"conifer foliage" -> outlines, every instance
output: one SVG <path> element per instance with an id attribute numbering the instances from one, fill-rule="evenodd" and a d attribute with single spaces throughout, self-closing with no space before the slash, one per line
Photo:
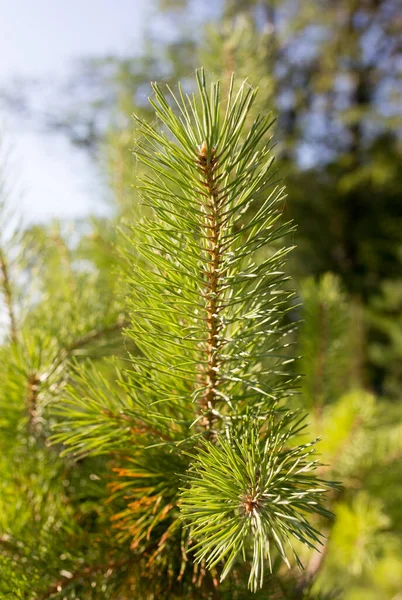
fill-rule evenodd
<path id="1" fill-rule="evenodd" d="M 208 85 L 203 71 L 198 71 L 195 95 L 154 88 L 155 125 L 137 118 L 138 191 L 143 204 L 119 236 L 109 220 L 94 221 L 72 237 L 65 225 L 34 226 L 0 242 L 0 265 L 7 332 L 0 348 L 0 471 L 0 597 L 26 600 L 243 599 L 250 598 L 318 598 L 311 588 L 309 558 L 324 540 L 319 532 L 328 530 L 325 494 L 333 486 L 320 479 L 321 469 L 301 411 L 295 410 L 298 384 L 291 345 L 296 330 L 289 315 L 295 303 L 284 268 L 289 249 L 282 241 L 294 228 L 282 219 L 283 188 L 276 181 L 268 115 L 254 117 L 256 91 L 245 82 L 239 86 L 233 78 L 222 99 L 218 82 Z M 301 565 L 299 557 L 308 564 L 305 575 L 292 569 Z M 0 216 L 8 213 L 1 204 Z"/>
<path id="2" fill-rule="evenodd" d="M 198 93 L 187 97 L 180 87 L 166 97 L 157 84 L 151 101 L 159 121 L 155 127 L 137 118 L 139 138 L 136 153 L 146 170 L 139 189 L 148 214 L 126 234 L 126 249 L 130 324 L 125 332 L 137 348 L 118 373 L 118 388 L 112 385 L 96 369 L 80 370 L 67 398 L 56 407 L 59 431 L 53 439 L 78 456 L 109 454 L 115 456 L 117 480 L 112 485 L 112 502 L 121 502 L 122 509 L 113 519 L 120 541 L 130 539 L 131 549 L 148 558 L 148 565 L 160 578 L 163 570 L 178 582 L 188 579 L 206 589 L 213 588 L 244 560 L 249 566 L 249 588 L 257 591 L 275 559 L 289 563 L 295 542 L 314 547 L 320 544 L 320 534 L 307 517 L 329 516 L 322 503 L 328 486 L 315 475 L 314 443 L 298 444 L 303 418 L 287 409 L 287 403 L 295 388 L 295 377 L 288 368 L 291 359 L 286 351 L 290 330 L 284 319 L 293 299 L 282 268 L 289 248 L 278 246 L 278 240 L 293 229 L 281 219 L 284 190 L 276 182 L 269 134 L 272 118 L 260 115 L 250 124 L 250 110 L 257 92 L 245 82 L 236 91 L 233 77 L 227 99 L 221 100 L 219 82 L 207 86 L 203 70 L 197 74 Z"/>

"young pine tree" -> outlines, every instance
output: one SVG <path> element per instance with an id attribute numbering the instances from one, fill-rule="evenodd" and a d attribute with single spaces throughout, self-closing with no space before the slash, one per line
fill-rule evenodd
<path id="1" fill-rule="evenodd" d="M 278 240 L 293 230 L 291 224 L 282 222 L 281 209 L 285 191 L 276 183 L 269 135 L 272 119 L 261 114 L 251 123 L 249 114 L 257 92 L 245 82 L 235 95 L 232 77 L 227 99 L 221 101 L 219 83 L 207 87 L 203 71 L 197 72 L 198 94 L 187 97 L 180 87 L 167 98 L 156 84 L 152 103 L 159 121 L 155 127 L 137 118 L 139 138 L 136 154 L 145 167 L 139 188 L 148 214 L 126 233 L 126 278 L 129 284 L 128 305 L 131 320 L 125 334 L 136 347 L 123 363 L 116 364 L 117 378 L 97 367 L 78 365 L 69 393 L 54 407 L 59 429 L 53 440 L 66 446 L 66 450 L 85 463 L 89 455 L 107 455 L 111 477 L 109 505 L 115 508 L 112 533 L 108 533 L 135 565 L 120 572 L 132 594 L 111 597 L 178 598 L 244 598 L 259 589 L 277 594 L 287 565 L 300 564 L 298 553 L 301 546 L 320 547 L 320 518 L 330 516 L 323 504 L 328 485 L 315 476 L 314 444 L 300 442 L 304 416 L 287 408 L 297 380 L 289 368 L 290 328 L 283 319 L 290 308 L 292 296 L 283 269 L 289 247 L 278 246 Z M 299 595 L 307 587 L 301 576 Z"/>

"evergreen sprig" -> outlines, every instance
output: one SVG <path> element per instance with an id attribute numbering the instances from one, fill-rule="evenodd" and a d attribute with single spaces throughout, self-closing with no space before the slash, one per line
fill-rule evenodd
<path id="1" fill-rule="evenodd" d="M 241 554 L 245 560 L 251 552 L 252 562 L 249 584 L 254 591 L 263 585 L 264 568 L 267 561 L 272 572 L 272 545 L 276 548 L 282 558 L 290 568 L 285 545 L 290 546 L 297 563 L 302 565 L 291 543 L 292 536 L 313 549 L 320 544 L 320 533 L 306 520 L 306 515 L 314 513 L 328 517 L 332 516 L 321 503 L 328 488 L 326 482 L 318 480 L 314 473 L 319 461 L 311 460 L 315 444 L 293 445 L 294 439 L 304 427 L 301 418 L 290 412 L 277 421 L 273 412 L 261 425 L 249 419 L 241 423 L 240 429 L 232 428 L 230 438 L 220 437 L 218 445 L 205 441 L 199 451 L 188 476 L 189 486 L 184 489 L 181 502 L 183 515 L 191 525 L 194 537 L 199 540 L 194 549 L 199 560 L 205 559 L 208 566 L 213 567 L 225 557 L 226 564 L 221 576 L 222 581 Z"/>
<path id="2" fill-rule="evenodd" d="M 183 577 L 183 552 L 192 546 L 196 548 L 195 559 L 226 576 L 238 558 L 251 558 L 250 587 L 255 590 L 262 585 L 265 565 L 274 551 L 288 563 L 285 547 L 293 537 L 311 547 L 319 542 L 319 535 L 306 519 L 309 514 L 329 516 L 321 503 L 326 487 L 313 475 L 318 462 L 309 458 L 310 445 L 297 445 L 295 438 L 301 422 L 286 409 L 286 402 L 294 392 L 296 378 L 288 366 L 292 360 L 287 349 L 291 327 L 284 321 L 293 297 L 283 267 L 290 248 L 277 242 L 294 229 L 281 219 L 284 189 L 276 181 L 269 132 L 274 120 L 262 114 L 251 120 L 251 110 L 257 91 L 244 82 L 236 94 L 233 77 L 226 102 L 222 102 L 219 81 L 208 87 L 203 70 L 197 72 L 198 93 L 188 97 L 179 86 L 176 96 L 170 89 L 168 98 L 155 83 L 152 103 L 159 121 L 157 127 L 136 118 L 139 137 L 136 152 L 147 173 L 138 186 L 148 214 L 126 233 L 130 323 L 126 332 L 137 348 L 128 367 L 121 370 L 119 388 L 104 381 L 101 394 L 84 374 L 57 411 L 61 430 L 55 438 L 80 455 L 125 452 L 121 464 L 114 470 L 122 480 L 113 484 L 114 497 L 125 498 L 128 505 L 115 516 L 120 540 L 131 535 L 133 547 L 150 556 L 163 552 L 167 540 L 176 541 L 177 555 L 167 563 L 181 565 L 177 578 Z M 186 525 L 180 536 L 179 508 Z M 186 481 L 182 490 L 177 480 Z"/>
<path id="3" fill-rule="evenodd" d="M 131 237 L 137 255 L 143 259 L 132 265 L 132 326 L 130 333 L 142 352 L 142 358 L 135 361 L 138 390 L 144 391 L 144 376 L 158 398 L 158 405 L 178 404 L 184 412 L 188 399 L 193 401 L 181 416 L 186 420 L 196 407 L 202 423 L 212 432 L 216 423 L 223 420 L 226 413 L 244 410 L 251 401 L 256 406 L 268 406 L 291 392 L 286 374 L 279 369 L 286 359 L 278 350 L 283 350 L 283 337 L 288 332 L 281 322 L 291 294 L 284 285 L 286 279 L 282 267 L 289 248 L 274 249 L 274 242 L 292 229 L 289 223 L 281 223 L 281 206 L 285 190 L 274 183 L 273 158 L 266 136 L 273 122 L 271 118 L 259 116 L 245 135 L 246 123 L 257 91 L 244 83 L 233 98 L 233 78 L 225 111 L 222 116 L 219 83 L 213 84 L 208 94 L 204 73 L 197 73 L 199 97 L 185 97 L 179 87 L 179 99 L 171 93 L 176 113 L 158 87 L 154 85 L 156 99 L 151 101 L 165 129 L 158 131 L 145 122 L 138 120 L 138 131 L 143 134 L 137 155 L 151 170 L 140 186 L 143 199 L 153 210 L 153 219 L 145 220 Z"/>

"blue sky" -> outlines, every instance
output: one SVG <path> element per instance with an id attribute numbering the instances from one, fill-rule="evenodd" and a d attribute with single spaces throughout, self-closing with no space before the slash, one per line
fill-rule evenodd
<path id="1" fill-rule="evenodd" d="M 153 10 L 152 2 L 144 0 L 36 0 L 0 0 L 0 88 L 5 87 L 15 78 L 40 78 L 61 81 L 75 59 L 86 56 L 133 53 L 133 49 L 140 46 L 144 27 Z M 96 178 L 96 172 L 89 158 L 82 152 L 73 148 L 61 135 L 41 133 L 27 122 L 7 112 L 0 106 L 0 133 L 13 150 L 13 175 L 18 193 L 15 200 L 29 219 L 40 220 L 56 217 L 74 217 L 86 214 L 91 210 L 101 210 L 105 194 Z"/>

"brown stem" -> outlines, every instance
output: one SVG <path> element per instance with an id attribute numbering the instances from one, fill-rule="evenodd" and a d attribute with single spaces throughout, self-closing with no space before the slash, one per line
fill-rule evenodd
<path id="1" fill-rule="evenodd" d="M 323 567 L 328 553 L 329 539 L 330 531 L 329 531 L 323 544 L 320 551 L 316 550 L 311 557 L 310 560 L 298 581 L 294 591 L 294 595 L 291 597 L 295 600 L 303 600 L 305 597 L 305 589 L 312 584 Z"/>
<path id="2" fill-rule="evenodd" d="M 332 533 L 335 522 L 335 517 L 330 524 L 325 534 L 325 538 L 319 552 L 317 549 L 311 556 L 310 560 L 300 578 L 296 587 L 294 599 L 297 600 L 301 600 L 306 597 L 304 594 L 306 587 L 312 584 L 321 570 L 323 569 L 328 553 L 331 533 Z M 345 488 L 339 488 L 331 495 L 330 508 L 340 501 L 341 501 L 345 493 Z"/>
<path id="3" fill-rule="evenodd" d="M 123 413 L 115 413 L 106 409 L 101 412 L 110 418 L 114 419 L 118 421 L 124 421 L 132 424 L 131 433 L 136 434 L 143 434 L 147 433 L 164 440 L 164 441 L 171 442 L 171 437 L 152 427 L 142 422 L 140 423 L 134 418 L 130 416 Z"/>
<path id="4" fill-rule="evenodd" d="M 117 322 L 109 326 L 93 330 L 79 337 L 78 337 L 69 344 L 60 348 L 60 349 L 53 362 L 52 369 L 48 371 L 45 378 L 47 378 L 56 371 L 65 360 L 90 344 L 112 333 L 120 331 L 129 324 L 122 316 L 117 321 Z"/>
<path id="5" fill-rule="evenodd" d="M 66 350 L 68 353 L 72 353 L 75 351 L 80 349 L 85 346 L 98 340 L 104 336 L 115 332 L 119 331 L 128 325 L 128 323 L 124 318 L 120 318 L 117 322 L 107 327 L 102 328 L 93 330 L 82 336 L 73 341 L 71 344 L 67 346 Z"/>
<path id="6" fill-rule="evenodd" d="M 49 600 L 54 594 L 58 594 L 61 592 L 73 583 L 84 580 L 84 581 L 96 575 L 103 574 L 105 577 L 110 575 L 114 569 L 119 568 L 128 564 L 132 561 L 132 558 L 128 558 L 118 561 L 112 561 L 106 564 L 100 565 L 93 565 L 85 567 L 82 569 L 77 571 L 70 576 L 59 580 L 53 583 L 44 594 L 38 597 L 38 600 Z"/>
<path id="7" fill-rule="evenodd" d="M 12 291 L 9 277 L 7 261 L 5 256 L 2 250 L 0 248 L 0 269 L 2 277 L 3 290 L 4 298 L 8 313 L 9 317 L 10 327 L 10 338 L 12 343 L 15 343 L 17 340 L 17 329 L 13 303 Z"/>
<path id="8" fill-rule="evenodd" d="M 219 337 L 221 326 L 219 318 L 220 306 L 219 300 L 220 290 L 220 275 L 219 271 L 222 253 L 221 240 L 222 225 L 221 220 L 221 210 L 223 199 L 219 193 L 217 172 L 217 159 L 214 148 L 208 149 L 205 140 L 200 149 L 197 162 L 202 174 L 204 187 L 209 197 L 204 203 L 205 225 L 207 232 L 207 245 L 206 250 L 210 257 L 204 270 L 206 278 L 206 290 L 204 294 L 206 305 L 207 340 L 206 344 L 207 360 L 202 376 L 204 391 L 200 401 L 202 409 L 206 412 L 203 424 L 211 432 L 215 418 L 213 412 L 217 399 L 217 388 L 219 381 L 219 370 L 220 366 L 219 351 Z"/>
<path id="9" fill-rule="evenodd" d="M 27 389 L 26 404 L 29 416 L 29 428 L 35 432 L 39 427 L 38 408 L 38 398 L 39 394 L 40 378 L 38 373 L 34 372 L 29 374 L 27 384 Z"/>
<path id="10" fill-rule="evenodd" d="M 321 547 L 320 551 L 315 551 L 312 556 L 306 568 L 305 576 L 309 581 L 313 581 L 316 576 L 322 568 L 325 560 L 328 553 L 328 549 L 329 533 L 325 540 L 322 547 Z"/>

